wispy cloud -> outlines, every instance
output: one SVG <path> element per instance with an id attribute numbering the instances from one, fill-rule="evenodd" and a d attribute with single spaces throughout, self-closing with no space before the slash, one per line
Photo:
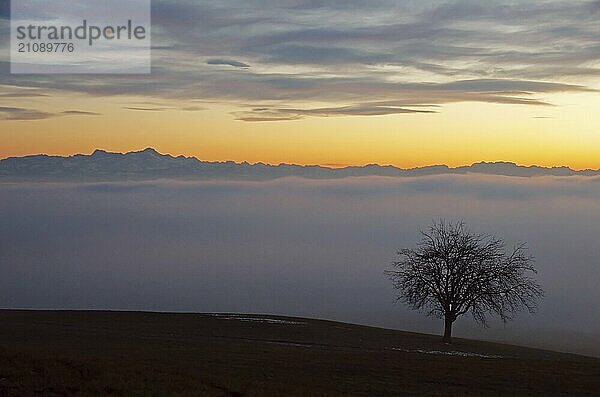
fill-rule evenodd
<path id="1" fill-rule="evenodd" d="M 296 120 L 309 116 L 318 117 L 345 116 L 374 116 L 409 113 L 437 113 L 433 110 L 411 109 L 396 107 L 364 104 L 362 105 L 348 106 L 333 108 L 313 108 L 305 109 L 283 108 L 254 108 L 248 111 L 238 112 L 234 113 L 238 120 L 249 121 L 273 121 Z"/>
<path id="2" fill-rule="evenodd" d="M 62 90 L 95 95 L 132 95 L 161 101 L 196 100 L 221 101 L 240 106 L 240 120 L 256 121 L 347 115 L 415 113 L 400 108 L 468 101 L 529 106 L 551 105 L 548 94 L 559 92 L 587 92 L 600 78 L 598 34 L 599 2 L 519 1 L 501 4 L 470 1 L 406 2 L 379 0 L 373 2 L 292 0 L 266 4 L 263 0 L 235 0 L 224 3 L 155 0 L 153 4 L 154 46 L 153 73 L 149 76 L 57 76 L 51 80 L 37 76 L 14 76 L 0 72 L 0 84 L 36 89 L 36 95 L 54 95 Z M 247 103 L 269 103 L 269 110 L 247 114 Z M 149 110 L 132 106 L 128 110 Z M 316 102 L 324 107 L 315 110 Z M 8 70 L 5 61 L 1 69 Z"/>
<path id="3" fill-rule="evenodd" d="M 57 113 L 46 112 L 38 110 L 18 107 L 8 107 L 0 106 L 0 120 L 17 121 L 28 121 L 48 119 L 49 118 L 63 116 L 95 116 L 100 115 L 99 113 L 77 110 L 68 110 Z"/>
<path id="4" fill-rule="evenodd" d="M 239 61 L 234 60 L 220 59 L 211 59 L 207 61 L 208 66 L 209 65 L 224 65 L 231 66 L 239 68 L 248 68 L 251 66 L 247 64 Z"/>
<path id="5" fill-rule="evenodd" d="M 0 98 L 22 98 L 41 97 L 47 97 L 51 95 L 47 94 L 30 92 L 13 92 L 11 93 L 2 93 L 0 94 Z"/>
<path id="6" fill-rule="evenodd" d="M 181 108 L 181 110 L 186 111 L 193 112 L 197 111 L 201 111 L 206 110 L 206 107 L 198 106 L 188 106 Z"/>
<path id="7" fill-rule="evenodd" d="M 55 114 L 45 112 L 32 109 L 28 109 L 16 107 L 0 107 L 0 113 L 2 116 L 2 120 L 19 121 L 38 120 L 50 118 L 55 116 Z"/>
<path id="8" fill-rule="evenodd" d="M 96 116 L 100 115 L 100 113 L 92 112 L 88 111 L 74 110 L 67 110 L 60 113 L 63 115 L 82 116 Z"/>
<path id="9" fill-rule="evenodd" d="M 158 112 L 169 110 L 172 108 L 164 107 L 124 107 L 125 110 L 138 111 Z"/>

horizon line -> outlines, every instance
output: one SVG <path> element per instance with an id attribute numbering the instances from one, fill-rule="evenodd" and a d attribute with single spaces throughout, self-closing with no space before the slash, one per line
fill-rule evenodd
<path id="1" fill-rule="evenodd" d="M 214 163 L 225 163 L 232 162 L 236 164 L 260 165 L 273 166 L 286 166 L 319 167 L 333 170 L 337 170 L 349 168 L 362 168 L 371 166 L 386 167 L 392 167 L 401 170 L 411 170 L 435 167 L 446 167 L 449 169 L 456 169 L 468 167 L 479 164 L 508 164 L 526 168 L 567 169 L 578 172 L 593 171 L 600 171 L 600 168 L 573 168 L 568 165 L 555 165 L 523 164 L 508 160 L 481 160 L 468 164 L 456 165 L 452 166 L 444 163 L 431 164 L 409 167 L 403 167 L 391 164 L 367 163 L 362 164 L 310 163 L 301 164 L 290 162 L 285 162 L 273 163 L 264 161 L 250 162 L 246 160 L 235 160 L 231 159 L 223 160 L 204 160 L 201 158 L 193 155 L 187 156 L 183 154 L 174 154 L 167 152 L 161 152 L 153 147 L 149 146 L 142 149 L 132 150 L 122 152 L 118 151 L 114 151 L 98 148 L 93 149 L 89 154 L 78 152 L 74 152 L 67 154 L 30 153 L 19 156 L 10 156 L 0 157 L 0 161 L 15 158 L 23 158 L 35 156 L 42 156 L 67 158 L 79 155 L 86 156 L 91 156 L 97 152 L 125 155 L 133 153 L 140 153 L 146 151 L 152 151 L 164 156 L 168 156 L 172 158 L 184 157 L 185 158 L 193 158 L 199 161 Z"/>

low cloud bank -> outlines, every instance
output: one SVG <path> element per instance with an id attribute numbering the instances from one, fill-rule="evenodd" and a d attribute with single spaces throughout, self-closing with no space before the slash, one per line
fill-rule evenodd
<path id="1" fill-rule="evenodd" d="M 539 277 L 548 294 L 536 316 L 523 315 L 507 325 L 493 324 L 490 330 L 478 328 L 467 318 L 457 323 L 457 335 L 495 339 L 600 355 L 599 312 L 591 310 L 600 300 L 597 282 L 600 278 L 600 246 L 596 243 L 600 230 L 600 178 L 548 177 L 531 179 L 467 175 L 452 175 L 414 178 L 354 178 L 325 181 L 286 179 L 264 182 L 169 182 L 76 184 L 1 184 L 0 191 L 0 301 L 5 308 L 78 308 L 265 313 L 321 317 L 426 332 L 439 332 L 442 323 L 394 304 L 394 293 L 383 273 L 393 259 L 397 248 L 413 245 L 418 238 L 418 230 L 438 218 L 463 219 L 476 231 L 496 233 L 510 243 L 527 241 L 538 262 Z"/>

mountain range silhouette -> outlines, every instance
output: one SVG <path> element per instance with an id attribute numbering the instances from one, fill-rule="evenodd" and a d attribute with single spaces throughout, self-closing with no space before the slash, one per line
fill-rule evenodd
<path id="1" fill-rule="evenodd" d="M 386 165 L 371 164 L 363 166 L 349 166 L 342 168 L 332 168 L 315 165 L 301 165 L 287 164 L 271 165 L 260 163 L 251 164 L 247 162 L 236 163 L 232 161 L 218 162 L 203 161 L 194 157 L 174 156 L 160 153 L 151 147 L 140 151 L 118 153 L 97 149 L 91 155 L 79 154 L 68 156 L 50 156 L 45 154 L 6 158 L 0 161 L 0 181 L 104 181 L 127 180 L 177 179 L 188 180 L 222 179 L 241 180 L 266 180 L 285 177 L 301 177 L 315 179 L 328 179 L 361 176 L 412 177 L 417 176 L 459 174 L 480 174 L 525 177 L 548 176 L 600 176 L 600 170 L 574 170 L 568 167 L 521 166 L 511 162 L 481 162 L 453 168 L 446 165 L 436 165 L 407 169 Z"/>

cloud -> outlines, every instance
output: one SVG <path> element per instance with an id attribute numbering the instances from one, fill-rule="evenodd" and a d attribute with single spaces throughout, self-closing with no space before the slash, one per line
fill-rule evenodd
<path id="1" fill-rule="evenodd" d="M 319 108 L 305 109 L 283 108 L 254 108 L 249 111 L 234 113 L 238 120 L 247 121 L 274 121 L 297 120 L 308 116 L 319 117 L 344 116 L 375 116 L 396 114 L 417 113 L 436 113 L 436 111 L 431 110 L 411 109 L 396 107 L 362 104 L 364 105 L 349 106 L 333 108 Z"/>
<path id="2" fill-rule="evenodd" d="M 177 109 L 178 108 L 170 107 L 157 106 L 153 107 L 127 106 L 122 109 L 133 111 L 152 112 L 160 112 Z M 179 108 L 179 110 L 192 112 L 195 111 L 201 111 L 206 109 L 205 107 L 197 106 L 188 106 Z"/>
<path id="3" fill-rule="evenodd" d="M 15 121 L 26 121 L 46 119 L 55 116 L 55 114 L 45 112 L 32 109 L 28 109 L 16 107 L 8 107 L 0 106 L 0 114 L 2 114 L 2 120 Z"/>
<path id="4" fill-rule="evenodd" d="M 169 110 L 173 108 L 165 107 L 151 107 L 153 108 L 147 107 L 124 107 L 125 110 L 138 111 L 142 111 L 159 112 Z"/>
<path id="5" fill-rule="evenodd" d="M 437 89 L 475 92 L 488 92 L 511 93 L 544 92 L 559 92 L 570 91 L 575 92 L 596 91 L 580 85 L 567 84 L 547 82 L 520 80 L 500 79 L 474 79 L 470 80 L 455 81 L 448 83 L 435 85 Z"/>
<path id="6" fill-rule="evenodd" d="M 181 108 L 181 110 L 185 111 L 189 111 L 192 112 L 206 110 L 206 108 L 201 106 L 189 106 Z"/>
<path id="7" fill-rule="evenodd" d="M 87 111 L 75 110 L 68 110 L 61 112 L 62 115 L 66 115 L 85 116 L 96 116 L 100 115 L 99 113 Z"/>
<path id="8" fill-rule="evenodd" d="M 0 98 L 21 98 L 40 97 L 47 97 L 51 96 L 49 94 L 33 92 L 13 92 L 9 93 L 4 93 L 0 94 Z"/>
<path id="9" fill-rule="evenodd" d="M 233 60 L 221 59 L 211 59 L 207 61 L 208 66 L 209 65 L 226 65 L 235 67 L 240 68 L 250 68 L 250 65 L 249 65 L 245 63 Z"/>
<path id="10" fill-rule="evenodd" d="M 0 120 L 11 121 L 30 121 L 47 119 L 49 118 L 63 116 L 94 116 L 99 115 L 99 113 L 76 110 L 68 110 L 57 113 L 53 113 L 36 110 L 17 107 L 6 107 L 0 106 L 0 114 L 3 115 Z"/>
<path id="11" fill-rule="evenodd" d="M 10 1 L 6 0 L 1 0 L 0 3 L 0 19 L 9 19 L 10 17 Z"/>
<path id="12" fill-rule="evenodd" d="M 222 101 L 244 109 L 248 103 L 269 102 L 273 115 L 248 115 L 240 120 L 294 119 L 310 115 L 304 111 L 285 115 L 280 109 L 310 109 L 317 101 L 326 109 L 355 108 L 357 103 L 381 107 L 372 111 L 391 115 L 394 110 L 382 108 L 446 104 L 466 101 L 533 106 L 552 105 L 546 94 L 561 92 L 587 92 L 598 83 L 600 50 L 597 38 L 598 2 L 533 1 L 504 3 L 465 1 L 443 1 L 401 2 L 381 0 L 369 3 L 308 0 L 288 0 L 275 4 L 261 0 L 233 0 L 225 3 L 155 0 L 153 4 L 153 41 L 155 48 L 152 74 L 147 76 L 58 76 L 51 80 L 38 76 L 15 76 L 0 72 L 0 83 L 20 87 L 35 88 L 45 94 L 58 95 L 61 91 L 81 92 L 93 95 L 125 95 L 170 100 L 191 100 Z M 312 117 L 325 117 L 333 112 L 310 112 Z M 364 115 L 365 111 L 351 110 L 347 115 Z M 1 70 L 9 70 L 5 61 Z"/>

